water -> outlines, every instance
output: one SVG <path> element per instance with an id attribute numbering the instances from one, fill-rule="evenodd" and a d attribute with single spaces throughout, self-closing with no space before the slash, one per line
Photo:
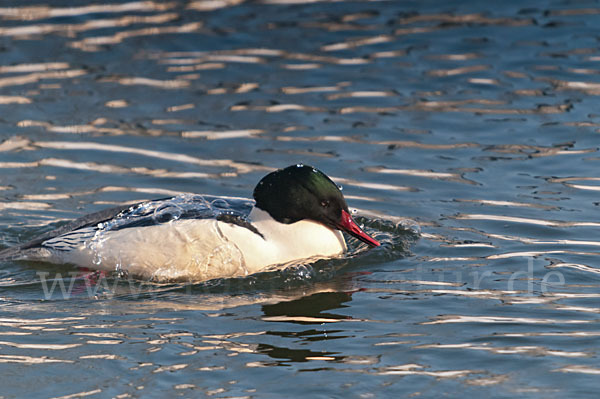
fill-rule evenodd
<path id="1" fill-rule="evenodd" d="M 600 7 L 597 1 L 510 2 L 499 5 L 470 1 L 395 2 L 201 1 L 84 3 L 52 2 L 52 6 L 35 1 L 4 1 L 0 8 L 0 246 L 20 243 L 78 216 L 116 205 L 184 193 L 201 193 L 248 197 L 257 181 L 270 170 L 300 162 L 316 166 L 342 185 L 350 206 L 360 209 L 366 227 L 390 233 L 396 220 L 415 220 L 422 232 L 418 240 L 405 237 L 389 252 L 372 251 L 337 263 L 319 262 L 277 272 L 210 283 L 160 285 L 142 281 L 97 276 L 65 266 L 4 262 L 0 270 L 0 340 L 1 394 L 5 397 L 161 397 L 165 394 L 189 397 L 434 397 L 555 398 L 596 396 L 598 365 L 598 245 L 598 147 L 600 75 L 597 30 Z M 63 297 L 61 283 L 72 292 Z"/>

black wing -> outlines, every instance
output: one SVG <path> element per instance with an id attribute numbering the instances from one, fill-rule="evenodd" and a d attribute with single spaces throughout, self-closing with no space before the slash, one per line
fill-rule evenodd
<path id="1" fill-rule="evenodd" d="M 240 225 L 249 228 L 253 228 L 245 219 L 254 205 L 253 201 L 240 198 L 227 198 L 184 194 L 177 197 L 161 199 L 114 207 L 89 214 L 43 234 L 26 243 L 0 251 L 0 259 L 8 259 L 15 258 L 21 251 L 41 247 L 47 247 L 58 250 L 68 250 L 86 240 L 92 238 L 98 230 L 109 230 L 113 231 L 127 228 L 157 225 L 178 219 L 197 219 L 216 218 L 223 221 Z"/>
<path id="2" fill-rule="evenodd" d="M 100 223 L 105 222 L 115 217 L 122 212 L 136 205 L 124 205 L 103 210 L 83 216 L 64 225 L 43 234 L 30 241 L 19 246 L 20 249 L 27 249 L 39 246 L 46 241 L 86 227 L 96 226 Z"/>
<path id="3" fill-rule="evenodd" d="M 0 251 L 0 259 L 10 259 L 18 255 L 23 251 L 29 249 L 39 247 L 45 242 L 70 233 L 76 231 L 97 225 L 113 218 L 122 212 L 136 205 L 122 205 L 86 215 L 45 233 L 23 244 L 7 248 Z"/>

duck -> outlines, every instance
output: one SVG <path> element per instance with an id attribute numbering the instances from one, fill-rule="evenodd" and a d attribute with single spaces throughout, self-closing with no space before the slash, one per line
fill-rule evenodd
<path id="1" fill-rule="evenodd" d="M 237 211 L 231 209 L 232 197 L 188 196 L 150 201 L 108 209 L 85 216 L 20 246 L 0 251 L 0 259 L 39 261 L 61 264 L 69 264 L 93 270 L 120 272 L 128 275 L 160 282 L 183 281 L 203 281 L 220 278 L 242 277 L 293 262 L 338 257 L 347 251 L 347 245 L 342 231 L 372 247 L 380 246 L 379 242 L 364 231 L 353 219 L 341 190 L 326 174 L 309 165 L 296 164 L 269 173 L 258 182 L 253 191 L 253 200 L 237 201 Z"/>

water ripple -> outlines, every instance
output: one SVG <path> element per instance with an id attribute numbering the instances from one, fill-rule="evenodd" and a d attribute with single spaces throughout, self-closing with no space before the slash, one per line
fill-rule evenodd
<path id="1" fill-rule="evenodd" d="M 152 395 L 154 386 L 176 395 L 225 397 L 300 396 L 286 385 L 267 383 L 293 375 L 297 385 L 328 397 L 488 396 L 577 397 L 596 391 L 598 319 L 598 181 L 599 81 L 596 1 L 551 3 L 531 0 L 502 8 L 470 1 L 453 4 L 357 1 L 259 0 L 81 2 L 72 6 L 6 0 L 0 8 L 0 110 L 0 247 L 18 244 L 82 215 L 108 206 L 191 192 L 248 198 L 256 182 L 267 172 L 299 161 L 316 165 L 343 186 L 349 205 L 359 209 L 357 220 L 384 245 L 368 252 L 357 240 L 349 239 L 350 254 L 342 259 L 299 264 L 245 278 L 218 280 L 196 284 L 159 284 L 45 264 L 4 262 L 0 271 L 0 364 L 16 377 L 3 381 L 5 395 L 65 398 L 102 396 L 133 397 Z M 49 381 L 41 390 L 18 375 Z M 53 377 L 56 366 L 69 375 L 68 383 Z M 114 382 L 110 389 L 97 384 L 99 374 Z"/>

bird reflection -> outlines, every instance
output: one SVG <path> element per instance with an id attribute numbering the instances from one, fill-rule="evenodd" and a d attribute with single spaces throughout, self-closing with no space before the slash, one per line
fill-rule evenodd
<path id="1" fill-rule="evenodd" d="M 316 324 L 321 327 L 298 331 L 282 331 L 270 330 L 266 331 L 266 335 L 295 339 L 292 343 L 298 340 L 315 342 L 325 340 L 347 338 L 349 335 L 339 335 L 344 329 L 327 330 L 328 322 L 351 320 L 349 316 L 326 311 L 348 307 L 345 303 L 352 300 L 352 292 L 321 292 L 297 299 L 262 306 L 262 310 L 265 316 L 262 320 L 283 321 L 306 325 Z M 288 362 L 306 362 L 317 359 L 336 360 L 343 358 L 339 356 L 339 352 L 319 351 L 278 346 L 261 343 L 256 348 L 256 352 L 264 354 L 277 360 L 276 365 L 284 365 Z"/>
<path id="2" fill-rule="evenodd" d="M 263 319 L 272 320 L 284 320 L 302 324 L 321 324 L 326 319 L 335 321 L 338 320 L 350 319 L 351 317 L 323 311 L 347 307 L 344 303 L 351 301 L 352 292 L 321 292 L 289 301 L 281 302 L 274 304 L 263 305 L 262 310 L 265 316 Z"/>

